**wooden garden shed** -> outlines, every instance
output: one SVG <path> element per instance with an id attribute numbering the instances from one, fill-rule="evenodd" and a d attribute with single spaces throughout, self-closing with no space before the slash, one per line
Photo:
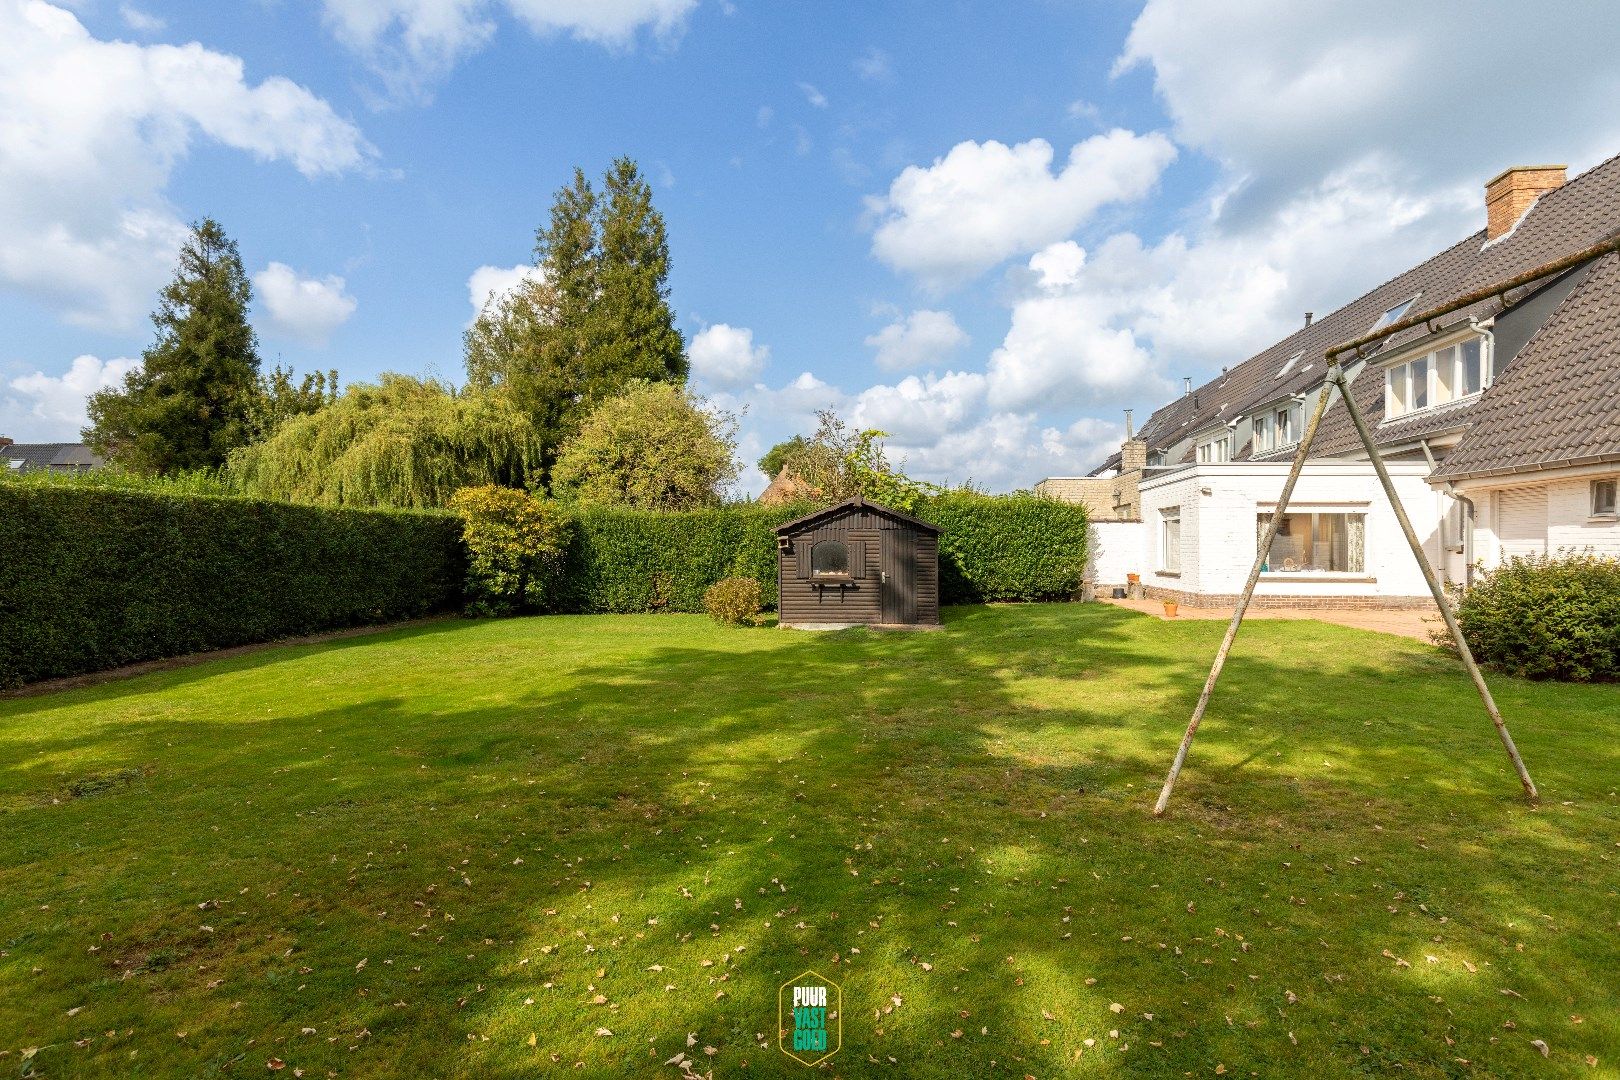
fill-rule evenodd
<path id="1" fill-rule="evenodd" d="M 866 625 L 922 627 L 939 625 L 938 526 L 857 496 L 785 523 L 777 528 L 780 625 L 787 626 Z"/>

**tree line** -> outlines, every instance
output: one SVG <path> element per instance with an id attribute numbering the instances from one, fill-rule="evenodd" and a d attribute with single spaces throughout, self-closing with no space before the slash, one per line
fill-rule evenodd
<path id="1" fill-rule="evenodd" d="M 210 475 L 231 490 L 267 498 L 331 505 L 446 506 L 460 489 L 491 485 L 590 503 L 673 511 L 717 504 L 740 473 L 736 452 L 737 419 L 689 391 L 687 348 L 670 303 L 667 227 L 635 162 L 620 157 L 594 186 L 581 169 L 554 196 L 548 217 L 536 230 L 531 274 L 515 287 L 490 299 L 463 337 L 464 386 L 394 372 L 340 389 L 336 370 L 302 375 L 280 366 L 265 371 L 250 318 L 252 289 L 236 244 L 212 218 L 193 224 L 152 316 L 156 336 L 122 384 L 93 394 L 84 439 L 118 468 L 142 476 Z M 883 457 L 879 432 L 852 432 L 829 413 L 818 431 L 777 447 L 760 464 L 773 477 L 786 467 L 809 497 L 838 498 L 857 490 L 903 503 L 914 488 Z"/>

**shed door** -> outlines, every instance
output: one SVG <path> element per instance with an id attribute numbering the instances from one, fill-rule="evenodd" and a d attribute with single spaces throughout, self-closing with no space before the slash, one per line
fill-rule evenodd
<path id="1" fill-rule="evenodd" d="M 1545 554 L 1548 523 L 1547 493 L 1545 487 L 1501 490 L 1497 495 L 1498 533 L 1503 558 Z"/>
<path id="2" fill-rule="evenodd" d="M 892 624 L 916 623 L 916 536 L 909 530 L 884 529 L 880 534 L 882 622 Z"/>

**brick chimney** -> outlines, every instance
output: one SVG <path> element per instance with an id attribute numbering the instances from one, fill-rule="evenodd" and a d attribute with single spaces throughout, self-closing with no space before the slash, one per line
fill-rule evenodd
<path id="1" fill-rule="evenodd" d="M 0 436 L 0 448 L 12 445 L 15 441 L 8 437 Z"/>
<path id="2" fill-rule="evenodd" d="M 1487 216 L 1487 240 L 1494 240 L 1510 231 L 1541 194 L 1558 189 L 1566 183 L 1567 165 L 1512 166 L 1485 184 Z"/>
<path id="3" fill-rule="evenodd" d="M 1146 467 L 1147 451 L 1147 444 L 1144 440 L 1137 438 L 1131 438 L 1122 443 L 1121 448 L 1120 473 L 1141 472 Z"/>

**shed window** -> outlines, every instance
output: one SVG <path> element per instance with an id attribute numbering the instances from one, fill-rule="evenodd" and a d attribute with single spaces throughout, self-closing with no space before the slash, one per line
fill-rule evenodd
<path id="1" fill-rule="evenodd" d="M 844 542 L 836 540 L 822 540 L 814 545 L 811 553 L 812 577 L 850 576 L 849 549 Z"/>

